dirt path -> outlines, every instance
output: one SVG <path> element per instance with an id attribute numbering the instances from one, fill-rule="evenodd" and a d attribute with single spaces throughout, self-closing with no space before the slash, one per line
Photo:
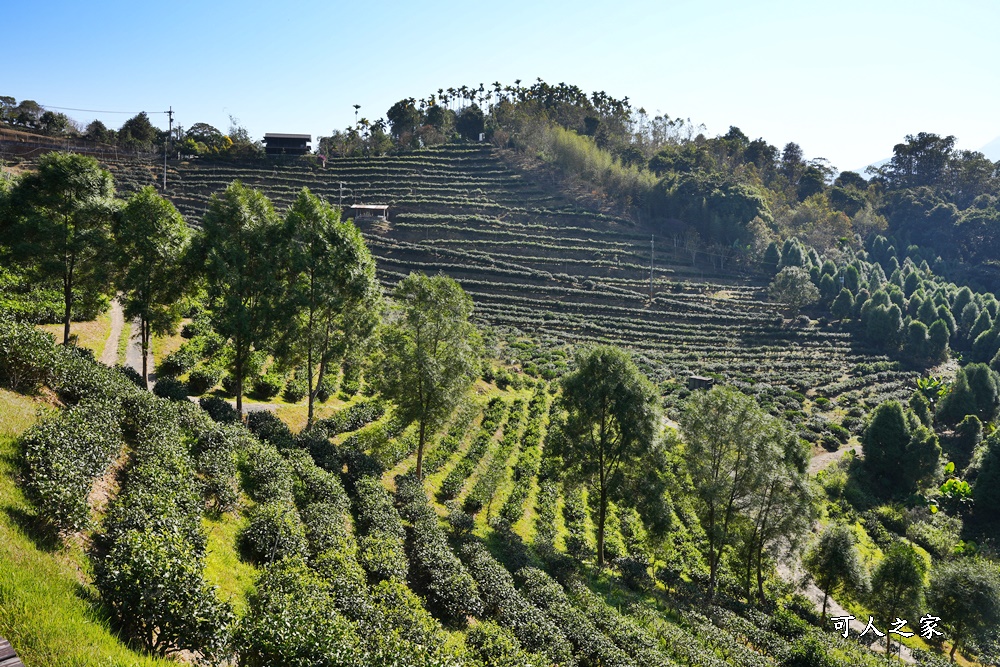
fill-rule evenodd
<path id="1" fill-rule="evenodd" d="M 801 554 L 797 554 L 792 560 L 779 559 L 777 566 L 779 576 L 796 586 L 797 590 L 813 602 L 818 610 L 822 610 L 824 594 L 804 569 L 801 559 Z M 816 455 L 811 459 L 808 470 L 811 477 L 839 460 L 852 450 L 857 456 L 861 451 L 861 444 L 856 444 L 831 452 L 824 452 Z M 828 619 L 838 616 L 851 616 L 831 595 L 827 600 L 827 630 L 833 630 L 833 623 Z M 915 660 L 910 649 L 904 645 L 899 647 L 897 655 L 906 663 L 915 664 Z M 852 637 L 856 637 L 867 623 L 867 619 L 855 619 L 850 625 Z M 886 652 L 884 644 L 872 644 L 872 650 L 882 653 Z M 820 530 L 817 523 L 813 527 L 814 532 Z"/>
<path id="2" fill-rule="evenodd" d="M 861 444 L 855 444 L 848 447 L 842 448 L 832 452 L 826 452 L 813 456 L 808 467 L 808 474 L 812 476 L 840 460 L 849 451 L 853 451 L 856 456 L 861 454 Z"/>
<path id="3" fill-rule="evenodd" d="M 140 333 L 141 329 L 139 320 L 137 319 L 132 323 L 131 334 L 126 350 L 125 366 L 132 368 L 141 375 L 142 373 L 142 354 Z M 151 349 L 147 356 L 147 366 L 149 373 L 149 386 L 151 390 L 155 382 L 154 361 Z"/>
<path id="4" fill-rule="evenodd" d="M 117 299 L 111 301 L 110 317 L 111 315 L 111 328 L 100 359 L 101 363 L 110 366 L 116 366 L 118 359 L 118 354 L 119 342 L 124 326 L 124 318 L 121 306 Z"/>

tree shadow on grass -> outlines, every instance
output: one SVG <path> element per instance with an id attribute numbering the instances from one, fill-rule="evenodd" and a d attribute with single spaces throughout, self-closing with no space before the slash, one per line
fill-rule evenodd
<path id="1" fill-rule="evenodd" d="M 48 553 L 52 553 L 58 550 L 61 545 L 58 536 L 49 524 L 39 517 L 36 512 L 17 506 L 9 505 L 2 508 L 3 512 L 9 517 L 11 521 L 33 544 L 38 550 Z"/>

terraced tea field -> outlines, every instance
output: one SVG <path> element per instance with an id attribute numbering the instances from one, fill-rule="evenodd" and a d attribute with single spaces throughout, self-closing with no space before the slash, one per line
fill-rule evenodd
<path id="1" fill-rule="evenodd" d="M 903 395 L 913 378 L 833 327 L 796 325 L 783 320 L 777 307 L 767 301 L 761 278 L 712 269 L 706 256 L 693 265 L 691 255 L 672 238 L 656 238 L 653 297 L 649 295 L 650 233 L 628 221 L 592 211 L 568 198 L 541 188 L 533 178 L 517 172 L 488 146 L 452 145 L 400 155 L 329 160 L 324 168 L 303 163 L 243 165 L 194 161 L 173 164 L 169 169 L 167 194 L 192 225 L 197 226 L 211 196 L 236 178 L 265 192 L 282 211 L 304 185 L 333 202 L 391 205 L 389 222 L 361 223 L 363 234 L 377 259 L 380 277 L 388 285 L 413 270 L 446 273 L 457 279 L 475 300 L 479 317 L 512 338 L 525 334 L 542 345 L 524 345 L 520 361 L 532 371 L 552 378 L 565 365 L 565 355 L 557 352 L 569 342 L 613 342 L 629 347 L 647 372 L 660 382 L 694 373 L 715 375 L 770 400 L 793 389 L 839 398 L 842 405 Z M 129 162 L 108 163 L 122 191 L 159 181 L 159 166 Z"/>

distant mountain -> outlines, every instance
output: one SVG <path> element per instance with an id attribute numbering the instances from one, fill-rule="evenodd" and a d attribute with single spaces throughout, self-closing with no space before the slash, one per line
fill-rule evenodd
<path id="1" fill-rule="evenodd" d="M 995 162 L 1000 160 L 1000 135 L 979 149 L 988 159 Z"/>

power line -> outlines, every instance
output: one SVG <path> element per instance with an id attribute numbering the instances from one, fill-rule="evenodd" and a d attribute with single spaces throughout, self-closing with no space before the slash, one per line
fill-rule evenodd
<path id="1" fill-rule="evenodd" d="M 139 113 L 164 114 L 171 113 L 168 111 L 121 111 L 99 110 L 73 108 L 52 106 L 39 103 L 39 106 L 47 110 L 72 111 L 92 113 L 121 114 L 128 114 L 135 115 Z"/>

